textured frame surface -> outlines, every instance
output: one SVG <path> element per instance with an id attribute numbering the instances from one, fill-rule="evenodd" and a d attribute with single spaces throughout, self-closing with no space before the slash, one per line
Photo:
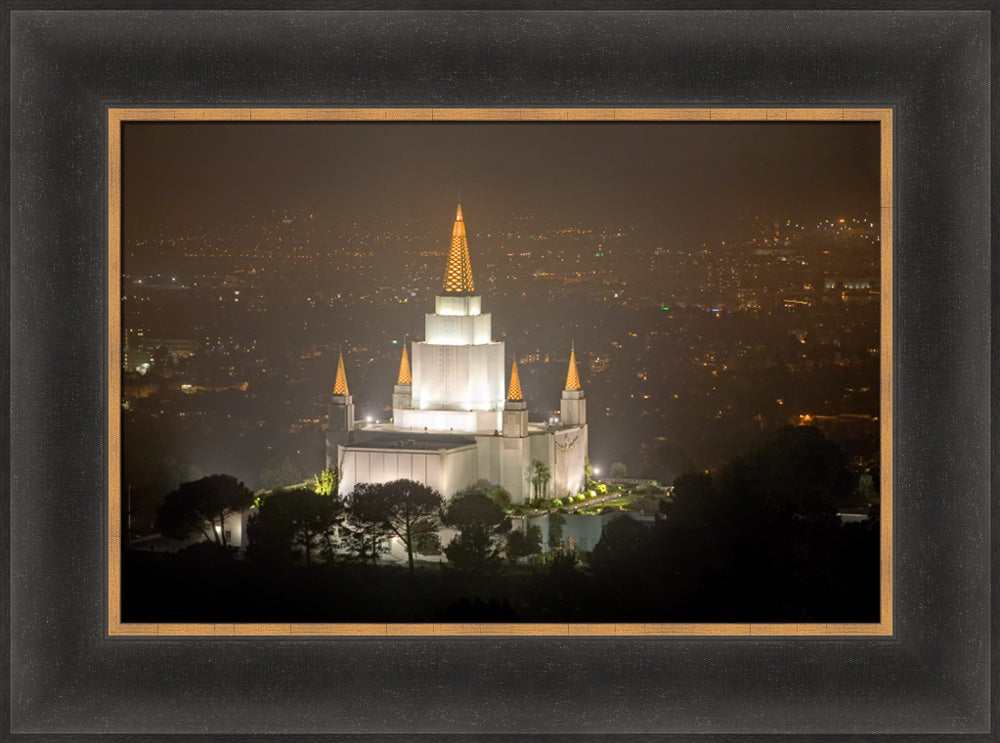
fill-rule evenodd
<path id="1" fill-rule="evenodd" d="M 990 259 L 989 111 L 991 14 L 984 12 L 492 12 L 237 12 L 33 10 L 26 6 L 10 13 L 11 271 L 10 681 L 5 729 L 17 733 L 538 733 L 547 732 L 638 733 L 985 733 L 990 731 L 989 347 Z M 470 106 L 872 106 L 893 108 L 895 138 L 895 461 L 896 626 L 892 638 L 782 639 L 711 638 L 127 639 L 106 637 L 104 424 L 106 227 L 104 122 L 108 106 L 173 104 L 379 107 Z"/>

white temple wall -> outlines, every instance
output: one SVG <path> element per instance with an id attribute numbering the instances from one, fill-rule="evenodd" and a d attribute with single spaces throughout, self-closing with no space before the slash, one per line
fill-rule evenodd
<path id="1" fill-rule="evenodd" d="M 420 432 L 427 431 L 450 432 L 484 432 L 491 433 L 495 430 L 500 430 L 502 423 L 502 411 L 466 411 L 393 409 L 393 423 L 396 428 Z"/>
<path id="2" fill-rule="evenodd" d="M 560 429 L 555 433 L 552 450 L 554 455 L 550 468 L 552 476 L 550 483 L 551 497 L 561 497 L 565 495 L 575 495 L 583 489 L 585 477 L 585 461 L 588 449 L 587 426 Z"/>
<path id="3" fill-rule="evenodd" d="M 530 486 L 529 469 L 531 461 L 530 454 L 530 440 L 527 436 L 523 438 L 499 438 L 500 472 L 499 484 L 511 494 L 513 503 L 522 504 L 530 498 Z"/>
<path id="4" fill-rule="evenodd" d="M 412 405 L 414 409 L 502 411 L 504 400 L 504 344 L 500 342 L 457 346 L 415 342 L 412 346 Z M 494 428 L 501 428 L 499 420 Z"/>
<path id="5" fill-rule="evenodd" d="M 451 345 L 484 344 L 492 342 L 491 333 L 491 314 L 485 314 L 468 316 L 464 315 L 449 315 L 429 314 L 425 315 L 425 342 L 430 344 Z"/>
<path id="6" fill-rule="evenodd" d="M 478 478 L 476 445 L 470 445 L 454 449 L 430 451 L 425 450 L 365 449 L 354 446 L 341 449 L 339 453 L 342 467 L 339 493 L 345 494 L 351 491 L 357 483 L 381 483 L 401 479 L 409 479 L 426 484 L 448 498 L 461 489 L 475 483 Z"/>
<path id="7" fill-rule="evenodd" d="M 581 425 L 586 423 L 586 402 L 582 390 L 563 390 L 560 402 L 560 417 L 564 425 Z"/>
<path id="8" fill-rule="evenodd" d="M 225 517 L 223 528 L 227 531 L 226 538 L 228 544 L 233 547 L 246 547 L 246 542 L 245 538 L 247 521 L 253 512 L 250 508 L 246 510 L 230 513 Z M 216 531 L 220 527 L 216 525 Z"/>
<path id="9" fill-rule="evenodd" d="M 557 498 L 568 494 L 574 495 L 581 491 L 584 484 L 584 470 L 588 447 L 587 426 L 581 426 L 556 429 L 530 435 L 531 447 L 529 461 L 537 459 L 550 469 L 550 478 L 546 492 L 546 498 Z"/>
<path id="10" fill-rule="evenodd" d="M 435 314 L 440 315 L 453 315 L 474 316 L 482 314 L 482 295 L 465 295 L 446 294 L 435 296 Z"/>
<path id="11" fill-rule="evenodd" d="M 484 479 L 494 484 L 500 484 L 501 474 L 500 443 L 500 437 L 491 435 L 476 436 L 477 448 L 478 479 Z"/>

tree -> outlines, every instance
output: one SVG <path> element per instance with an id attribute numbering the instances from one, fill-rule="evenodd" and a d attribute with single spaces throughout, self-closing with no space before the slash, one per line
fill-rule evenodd
<path id="1" fill-rule="evenodd" d="M 482 479 L 476 483 L 468 486 L 459 491 L 455 494 L 454 498 L 459 498 L 471 493 L 480 493 L 488 496 L 499 506 L 505 511 L 511 508 L 512 504 L 512 498 L 509 492 L 501 486 L 491 484 L 488 480 Z"/>
<path id="2" fill-rule="evenodd" d="M 604 526 L 601 537 L 590 555 L 590 565 L 597 573 L 612 574 L 634 574 L 642 570 L 643 566 L 651 561 L 651 528 L 624 514 L 613 519 Z"/>
<path id="3" fill-rule="evenodd" d="M 860 475 L 857 489 L 859 497 L 862 503 L 870 506 L 879 504 L 879 495 L 877 478 L 879 473 L 877 469 L 864 472 Z"/>
<path id="4" fill-rule="evenodd" d="M 627 467 L 622 462 L 616 462 L 611 465 L 610 476 L 613 479 L 622 479 L 627 477 Z"/>
<path id="5" fill-rule="evenodd" d="M 547 485 L 551 477 L 551 473 L 548 467 L 538 459 L 531 461 L 530 476 L 530 481 L 533 487 L 534 500 L 544 499 L 547 491 Z"/>
<path id="6" fill-rule="evenodd" d="M 495 486 L 488 489 L 488 494 L 495 503 L 505 511 L 511 508 L 512 504 L 512 498 L 510 493 L 504 488 L 500 486 Z"/>
<path id="7" fill-rule="evenodd" d="M 407 479 L 403 479 L 384 483 L 362 483 L 357 485 L 347 498 L 348 512 L 363 531 L 369 531 L 374 536 L 396 535 L 406 548 L 410 572 L 414 572 L 414 544 L 421 536 L 437 530 L 444 501 L 439 493 L 426 485 Z"/>
<path id="8" fill-rule="evenodd" d="M 562 545 L 563 529 L 566 521 L 564 515 L 555 511 L 548 513 L 548 541 L 549 551 L 560 549 Z"/>
<path id="9" fill-rule="evenodd" d="M 370 560 L 374 562 L 379 559 L 380 554 L 388 551 L 387 546 L 382 542 L 391 535 L 387 527 L 377 524 L 365 524 L 349 516 L 341 533 L 341 545 L 352 555 L 363 562 Z"/>
<path id="10" fill-rule="evenodd" d="M 505 549 L 505 553 L 510 563 L 516 563 L 518 559 L 541 553 L 542 547 L 542 535 L 541 528 L 536 525 L 529 525 L 525 531 L 512 531 L 507 537 Z"/>
<path id="11" fill-rule="evenodd" d="M 254 499 L 252 492 L 241 482 L 229 475 L 216 474 L 191 482 L 182 483 L 177 489 L 166 495 L 158 510 L 158 527 L 161 533 L 170 538 L 180 540 L 186 539 L 193 532 L 200 531 L 207 541 L 213 540 L 223 546 L 229 544 L 224 522 L 229 515 L 243 511 L 250 507 Z"/>
<path id="12" fill-rule="evenodd" d="M 870 556 L 864 536 L 858 535 L 858 553 L 852 552 L 853 532 L 841 524 L 834 506 L 843 493 L 853 491 L 852 477 L 845 478 L 842 458 L 836 446 L 827 441 L 817 429 L 803 426 L 781 430 L 771 440 L 722 466 L 715 477 L 695 472 L 676 478 L 672 498 L 662 506 L 664 518 L 655 525 L 653 550 L 646 563 L 662 567 L 649 573 L 672 586 L 661 594 L 678 596 L 709 586 L 699 618 L 740 615 L 762 621 L 776 621 L 784 617 L 839 616 L 878 593 L 867 582 L 877 571 L 877 559 L 866 566 L 874 572 L 865 574 L 863 564 Z"/>
<path id="13" fill-rule="evenodd" d="M 730 461 L 720 474 L 720 485 L 725 490 L 742 491 L 791 508 L 803 516 L 822 516 L 835 514 L 836 505 L 849 496 L 854 487 L 853 478 L 845 468 L 843 456 L 838 446 L 826 438 L 819 429 L 813 426 L 786 426 L 761 447 Z"/>
<path id="14" fill-rule="evenodd" d="M 430 531 L 415 535 L 414 542 L 414 551 L 419 554 L 426 555 L 440 555 L 442 552 L 442 548 L 440 536 L 437 531 Z"/>
<path id="15" fill-rule="evenodd" d="M 444 524 L 458 529 L 460 533 L 444 550 L 447 558 L 456 568 L 467 572 L 480 573 L 496 569 L 501 561 L 500 557 L 505 535 L 511 530 L 511 522 L 499 505 L 485 493 L 473 490 L 464 494 L 455 496 L 448 505 L 443 518 Z"/>
<path id="16" fill-rule="evenodd" d="M 252 558 L 281 559 L 300 548 L 307 564 L 311 563 L 311 556 L 314 549 L 322 548 L 328 556 L 333 553 L 333 536 L 343 517 L 343 505 L 334 497 L 319 494 L 307 487 L 293 490 L 276 492 L 265 498 L 248 525 L 249 551 Z"/>
<path id="17" fill-rule="evenodd" d="M 322 495 L 332 495 L 336 496 L 339 488 L 339 469 L 335 466 L 323 469 L 319 474 L 314 475 L 314 481 L 312 487 L 313 491 Z"/>

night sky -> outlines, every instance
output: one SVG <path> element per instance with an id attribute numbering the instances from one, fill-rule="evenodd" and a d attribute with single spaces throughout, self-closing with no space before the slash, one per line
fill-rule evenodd
<path id="1" fill-rule="evenodd" d="M 597 220 L 612 224 L 635 223 L 669 247 L 737 237 L 747 218 L 808 220 L 877 212 L 879 130 L 878 123 L 520 123 L 311 123 L 127 123 L 123 135 L 123 228 L 126 241 L 154 230 L 176 234 L 220 224 L 242 223 L 249 215 L 274 209 L 311 209 L 338 221 L 417 219 L 432 224 L 450 224 L 457 199 L 474 206 L 476 227 L 501 227 L 514 215 L 575 224 Z"/>

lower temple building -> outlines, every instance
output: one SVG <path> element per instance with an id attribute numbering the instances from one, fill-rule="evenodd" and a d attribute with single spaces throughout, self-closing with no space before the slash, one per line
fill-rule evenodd
<path id="1" fill-rule="evenodd" d="M 358 483 L 413 479 L 434 488 L 447 499 L 467 486 L 483 481 L 506 488 L 515 503 L 522 503 L 534 497 L 533 473 L 541 464 L 550 474 L 538 496 L 551 498 L 580 492 L 584 487 L 588 442 L 586 402 L 577 369 L 575 349 L 571 349 L 565 387 L 562 391 L 558 422 L 530 423 L 518 376 L 516 360 L 512 362 L 509 380 L 505 379 L 506 363 L 504 343 L 492 339 L 491 314 L 482 312 L 482 297 L 475 292 L 463 215 L 459 204 L 453 230 L 442 291 L 435 299 L 434 312 L 425 315 L 424 341 L 414 342 L 409 355 L 404 344 L 397 383 L 394 387 L 391 424 L 366 424 L 355 420 L 353 399 L 349 392 L 343 357 L 339 358 L 326 431 L 326 466 L 340 469 L 340 493 L 347 493 Z"/>

